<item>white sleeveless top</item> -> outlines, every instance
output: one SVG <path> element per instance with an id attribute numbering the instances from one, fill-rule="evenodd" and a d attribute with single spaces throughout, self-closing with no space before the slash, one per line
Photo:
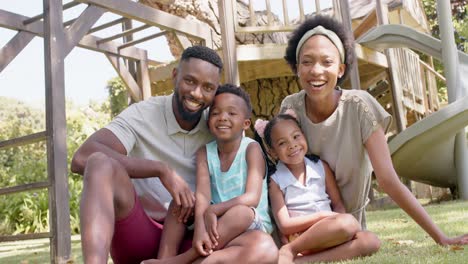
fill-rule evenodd
<path id="1" fill-rule="evenodd" d="M 306 170 L 306 176 L 305 185 L 298 181 L 297 179 L 284 164 L 280 161 L 277 166 L 277 171 L 270 178 L 276 183 L 277 183 L 283 195 L 290 217 L 293 217 L 310 214 L 322 211 L 331 211 L 329 195 L 326 193 L 325 176 L 324 168 L 321 161 L 319 159 L 316 163 L 306 158 L 304 158 Z"/>

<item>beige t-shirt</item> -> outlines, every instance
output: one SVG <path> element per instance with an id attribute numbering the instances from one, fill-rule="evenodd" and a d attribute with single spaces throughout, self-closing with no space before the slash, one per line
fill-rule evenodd
<path id="1" fill-rule="evenodd" d="M 368 201 L 368 195 L 371 184 L 371 174 L 373 170 L 364 144 L 372 133 L 380 126 L 387 131 L 391 122 L 391 117 L 375 99 L 367 91 L 357 90 L 343 90 L 337 108 L 330 117 L 320 123 L 314 123 L 307 117 L 305 107 L 305 98 L 306 94 L 304 90 L 286 97 L 283 101 L 281 107 L 281 112 L 291 107 L 297 114 L 309 146 L 309 152 L 319 155 L 322 160 L 326 161 L 334 172 L 339 189 L 347 212 L 353 214 L 365 230 L 366 226 L 364 209 Z"/>
<path id="2" fill-rule="evenodd" d="M 191 189 L 195 190 L 196 177 L 195 154 L 200 147 L 213 140 L 206 123 L 206 112 L 196 127 L 190 131 L 183 130 L 176 121 L 172 108 L 172 95 L 164 96 L 153 97 L 141 102 L 131 105 L 115 118 L 106 128 L 113 132 L 126 148 L 128 156 L 163 161 L 169 164 L 189 185 Z M 172 198 L 156 176 L 156 178 L 132 179 L 137 194 L 147 214 L 155 220 L 162 220 L 166 215 L 168 206 Z"/>

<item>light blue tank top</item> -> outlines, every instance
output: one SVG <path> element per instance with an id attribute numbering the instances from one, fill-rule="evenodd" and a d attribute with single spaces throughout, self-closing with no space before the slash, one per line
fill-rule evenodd
<path id="1" fill-rule="evenodd" d="M 246 150 L 249 144 L 256 141 L 247 137 L 243 137 L 235 158 L 228 171 L 222 173 L 219 159 L 216 140 L 206 144 L 207 159 L 210 176 L 212 202 L 215 204 L 223 202 L 244 194 L 247 180 L 247 176 L 248 170 L 246 158 Z M 260 200 L 256 210 L 262 221 L 264 231 L 268 233 L 272 233 L 272 223 L 268 211 L 268 194 L 266 177 L 265 175 L 262 186 L 262 192 Z"/>

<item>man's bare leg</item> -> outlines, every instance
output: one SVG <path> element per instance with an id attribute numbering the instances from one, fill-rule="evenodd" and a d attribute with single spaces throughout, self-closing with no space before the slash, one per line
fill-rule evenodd
<path id="1" fill-rule="evenodd" d="M 80 219 L 83 259 L 85 263 L 107 263 L 107 259 L 109 254 L 113 233 L 115 220 L 123 218 L 129 214 L 134 205 L 134 189 L 129 177 L 124 168 L 116 161 L 101 153 L 94 153 L 88 159 L 83 178 L 83 190 L 80 205 Z"/>

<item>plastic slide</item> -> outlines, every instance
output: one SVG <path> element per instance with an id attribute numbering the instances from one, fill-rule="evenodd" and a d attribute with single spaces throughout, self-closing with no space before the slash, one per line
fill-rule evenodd
<path id="1" fill-rule="evenodd" d="M 457 100 L 440 110 L 415 123 L 397 135 L 389 142 L 389 146 L 395 168 L 399 176 L 435 186 L 454 188 L 457 184 L 457 175 L 455 165 L 455 135 L 468 125 L 468 55 L 462 52 L 458 52 L 460 67 L 460 87 L 458 87 L 456 96 Z M 441 41 L 404 25 L 382 25 L 371 30 L 357 40 L 361 44 L 376 49 L 406 47 L 418 50 L 441 61 Z"/>

